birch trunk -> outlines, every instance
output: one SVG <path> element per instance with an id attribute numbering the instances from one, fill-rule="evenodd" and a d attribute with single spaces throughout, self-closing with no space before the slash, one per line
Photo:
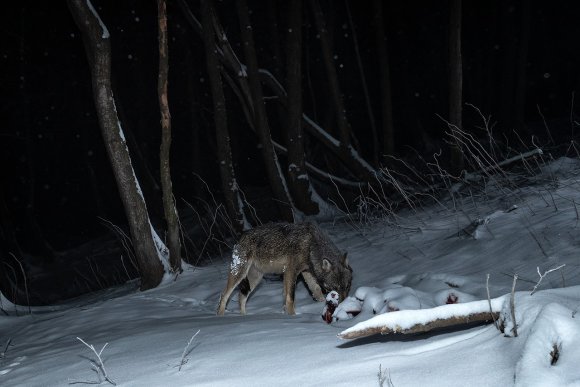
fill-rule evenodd
<path id="1" fill-rule="evenodd" d="M 82 34 L 92 77 L 93 94 L 99 123 L 107 152 L 115 177 L 121 198 L 129 224 L 133 244 L 141 278 L 141 291 L 156 287 L 161 282 L 164 272 L 164 268 L 160 251 L 163 248 L 154 241 L 154 233 L 149 218 L 145 202 L 131 163 L 129 152 L 117 114 L 111 86 L 111 52 L 109 32 L 89 0 L 67 0 L 69 8 L 78 27 Z"/>

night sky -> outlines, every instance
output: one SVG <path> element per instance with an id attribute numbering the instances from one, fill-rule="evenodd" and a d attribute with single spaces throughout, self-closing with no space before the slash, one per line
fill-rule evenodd
<path id="1" fill-rule="evenodd" d="M 126 228 L 126 221 L 98 125 L 92 93 L 90 73 L 82 39 L 65 1 L 17 1 L 6 3 L 0 37 L 0 78 L 1 92 L 0 161 L 1 239 L 13 232 L 28 268 L 38 264 L 48 270 L 56 252 L 63 252 L 111 232 L 99 217 Z M 504 147 L 518 149 L 533 142 L 547 148 L 569 143 L 576 137 L 575 94 L 580 82 L 580 3 L 567 1 L 464 1 L 462 17 L 463 99 L 481 110 L 494 124 L 494 134 Z M 392 89 L 396 156 L 404 158 L 429 157 L 446 146 L 444 140 L 448 110 L 448 42 L 449 6 L 447 1 L 383 2 Z M 111 34 L 114 89 L 119 116 L 126 134 L 137 175 L 142 183 L 154 226 L 162 225 L 159 179 L 160 116 L 157 95 L 158 47 L 156 2 L 139 0 L 92 1 Z M 172 171 L 175 197 L 179 208 L 186 212 L 187 203 L 221 201 L 212 105 L 202 39 L 188 23 L 176 1 L 168 0 L 169 56 L 169 101 L 173 126 Z M 373 157 L 368 113 L 354 47 L 353 33 L 344 1 L 320 1 L 331 32 L 335 63 L 349 118 L 359 152 L 370 161 Z M 250 129 L 235 94 L 225 85 L 228 121 L 233 146 L 234 166 L 239 182 L 265 219 L 277 219 L 263 203 L 268 191 L 256 135 Z M 311 10 L 306 0 L 303 7 L 303 110 L 331 133 L 336 127 Z M 260 67 L 270 70 L 284 85 L 286 2 L 250 0 L 251 18 Z M 349 1 L 372 109 L 377 120 L 381 121 L 379 78 L 373 12 L 370 1 Z M 239 59 L 245 62 L 239 42 L 239 25 L 234 1 L 215 1 L 218 17 Z M 265 99 L 273 137 L 280 140 L 284 120 L 274 99 Z M 474 109 L 465 106 L 463 127 L 477 136 L 486 135 L 478 127 L 482 124 Z M 326 161 L 323 150 L 313 139 L 307 139 L 307 159 L 323 169 Z M 0 260 L 8 262 L 11 249 L 8 243 L 1 243 Z M 520 97 L 524 102 L 523 122 L 514 114 Z M 199 1 L 186 1 L 199 19 Z M 522 98 L 516 90 L 519 80 L 525 85 Z M 539 110 L 550 129 L 549 135 Z"/>

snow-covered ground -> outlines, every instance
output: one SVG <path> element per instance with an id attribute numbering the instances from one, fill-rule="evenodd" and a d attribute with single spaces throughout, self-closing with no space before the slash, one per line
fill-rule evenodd
<path id="1" fill-rule="evenodd" d="M 246 317 L 238 314 L 237 295 L 230 302 L 225 317 L 215 317 L 216 305 L 227 276 L 228 262 L 188 270 L 175 282 L 147 292 L 138 292 L 134 283 L 77 299 L 58 306 L 28 309 L 23 307 L 15 317 L 15 308 L 4 299 L 0 307 L 12 315 L 0 312 L 0 386 L 62 386 L 103 381 L 103 374 L 92 369 L 97 357 L 79 338 L 99 351 L 108 342 L 101 355 L 108 378 L 119 386 L 379 386 L 379 366 L 395 387 L 410 386 L 580 386 L 580 249 L 579 206 L 580 202 L 580 162 L 562 158 L 545 170 L 539 183 L 520 188 L 513 186 L 490 187 L 485 196 L 479 193 L 459 201 L 446 200 L 434 206 L 398 214 L 398 218 L 371 223 L 340 222 L 321 224 L 336 244 L 347 252 L 354 272 L 350 303 L 361 306 L 362 312 L 352 319 L 345 313 L 330 325 L 321 319 L 324 304 L 313 301 L 302 282 L 297 288 L 296 317 L 283 314 L 282 282 L 272 279 L 263 281 L 248 301 Z M 421 322 L 441 315 L 438 307 L 449 302 L 463 303 L 487 299 L 486 274 L 492 299 L 510 293 L 514 274 L 518 275 L 515 309 L 518 337 L 513 337 L 509 300 L 498 306 L 506 323 L 505 336 L 493 324 L 448 328 L 421 334 L 376 335 L 351 341 L 338 339 L 337 334 L 382 312 L 392 322 L 405 315 L 400 321 L 410 325 L 409 316 Z M 532 295 L 540 273 L 566 265 L 546 275 Z M 407 309 L 422 309 L 410 314 Z"/>

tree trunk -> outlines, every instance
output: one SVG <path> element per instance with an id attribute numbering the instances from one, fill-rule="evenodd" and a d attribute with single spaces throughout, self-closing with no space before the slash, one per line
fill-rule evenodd
<path id="1" fill-rule="evenodd" d="M 220 38 L 216 47 L 218 58 L 230 72 L 231 76 L 223 69 L 222 74 L 234 90 L 241 102 L 245 113 L 248 117 L 254 109 L 254 103 L 251 97 L 247 85 L 247 78 L 243 76 L 247 67 L 238 59 L 217 19 L 214 16 L 214 26 L 216 33 Z M 333 153 L 339 157 L 349 171 L 358 178 L 371 183 L 376 182 L 377 174 L 376 170 L 371 166 L 353 149 L 349 147 L 347 152 L 343 152 L 341 143 L 309 117 L 303 113 L 303 122 L 307 130 Z M 267 85 L 283 105 L 287 105 L 287 92 L 277 79 L 267 70 L 260 69 L 259 73 L 262 82 Z M 178 0 L 178 4 L 189 24 L 197 33 L 201 34 L 201 25 L 192 12 L 185 0 Z M 234 77 L 237 83 L 237 87 L 234 83 Z"/>
<path id="2" fill-rule="evenodd" d="M 182 267 L 180 235 L 179 230 L 179 221 L 176 207 L 173 196 L 170 163 L 171 131 L 171 117 L 168 104 L 168 93 L 167 89 L 168 79 L 168 58 L 167 25 L 166 4 L 165 0 L 157 0 L 158 7 L 159 45 L 159 60 L 158 93 L 161 116 L 161 122 L 162 132 L 160 152 L 160 172 L 163 197 L 163 205 L 165 217 L 167 225 L 167 236 L 169 255 L 169 259 L 171 270 L 175 273 L 180 273 L 183 271 Z"/>
<path id="3" fill-rule="evenodd" d="M 145 202 L 132 166 L 129 153 L 121 126 L 117 116 L 111 85 L 111 52 L 109 32 L 89 0 L 67 0 L 69 8 L 77 25 L 83 36 L 87 56 L 91 71 L 93 92 L 97 114 L 106 149 L 110 160 L 129 225 L 136 257 L 138 262 L 141 279 L 141 290 L 154 288 L 161 282 L 165 269 L 163 253 L 165 248 L 155 233 L 150 223 Z"/>
<path id="4" fill-rule="evenodd" d="M 339 131 L 338 136 L 341 142 L 341 147 L 346 149 L 350 144 L 350 127 L 346 115 L 346 111 L 343 97 L 340 91 L 336 69 L 334 63 L 329 36 L 323 13 L 318 0 L 311 0 L 310 3 L 315 19 L 316 25 L 318 32 L 321 46 L 324 64 L 330 89 L 330 94 L 335 111 Z"/>
<path id="5" fill-rule="evenodd" d="M 241 39 L 247 64 L 247 75 L 249 83 L 250 91 L 254 105 L 254 127 L 256 128 L 262 148 L 262 152 L 269 182 L 283 219 L 291 222 L 294 218 L 293 213 L 293 205 L 290 197 L 287 191 L 284 178 L 273 146 L 263 98 L 263 94 L 259 77 L 257 58 L 253 38 L 252 27 L 250 23 L 248 9 L 246 0 L 238 0 L 236 1 L 241 32 Z"/>
<path id="6" fill-rule="evenodd" d="M 360 52 L 356 30 L 350 9 L 349 0 L 345 0 L 345 6 L 349 21 L 357 61 L 357 65 L 359 69 L 359 73 L 367 110 L 371 132 L 372 148 L 372 159 L 375 167 L 379 166 L 379 157 L 380 153 L 378 135 L 376 126 L 376 122 L 372 107 L 363 64 Z"/>
<path id="7" fill-rule="evenodd" d="M 462 82 L 463 78 L 462 69 L 461 38 L 461 22 L 462 4 L 461 0 L 450 0 L 450 7 L 449 46 L 449 117 L 450 131 L 453 132 L 455 128 L 462 130 Z M 463 168 L 463 157 L 460 145 L 453 137 L 450 152 L 451 150 L 451 171 L 456 174 L 461 172 Z"/>
<path id="8" fill-rule="evenodd" d="M 241 232 L 246 223 L 241 205 L 242 201 L 240 195 L 234 169 L 233 164 L 230 140 L 228 129 L 226 105 L 222 79 L 220 73 L 220 64 L 217 57 L 214 31 L 212 27 L 212 15 L 213 9 L 211 0 L 201 0 L 202 23 L 208 73 L 214 108 L 214 121 L 216 130 L 217 152 L 222 187 L 227 211 L 237 232 Z"/>
<path id="9" fill-rule="evenodd" d="M 512 131 L 514 123 L 514 113 L 516 73 L 515 75 L 518 48 L 517 45 L 517 36 L 516 19 L 513 10 L 515 7 L 515 2 L 511 1 L 502 1 L 500 4 L 500 11 L 501 39 L 500 43 L 502 52 L 501 59 L 501 69 L 499 89 L 498 107 L 499 113 L 499 121 L 505 132 L 507 133 Z"/>
<path id="10" fill-rule="evenodd" d="M 373 0 L 373 6 L 375 21 L 375 36 L 377 47 L 377 51 L 380 69 L 379 70 L 381 95 L 382 127 L 383 141 L 383 153 L 389 155 L 394 155 L 394 129 L 391 91 L 390 72 L 387 45 L 387 40 L 384 26 L 382 0 Z"/>
<path id="11" fill-rule="evenodd" d="M 525 127 L 525 114 L 526 92 L 526 72 L 530 37 L 531 15 L 532 15 L 531 8 L 532 7 L 531 3 L 527 1 L 523 1 L 521 4 L 522 10 L 521 29 L 520 38 L 518 44 L 518 53 L 516 77 L 515 98 L 515 112 L 516 128 L 521 132 Z"/>
<path id="12" fill-rule="evenodd" d="M 272 71 L 277 78 L 283 78 L 283 68 L 282 63 L 283 59 L 280 44 L 280 39 L 278 17 L 278 7 L 277 0 L 268 0 L 265 5 L 267 9 L 267 22 L 269 37 L 269 46 L 272 57 L 273 67 Z"/>
<path id="13" fill-rule="evenodd" d="M 305 166 L 304 140 L 302 124 L 302 72 L 301 68 L 302 58 L 302 0 L 290 0 L 288 13 L 287 46 L 287 86 L 288 94 L 286 139 L 288 151 L 288 165 L 289 187 L 297 208 L 307 215 L 313 215 L 319 212 L 318 204 L 313 201 L 311 196 L 313 191 Z"/>
<path id="14" fill-rule="evenodd" d="M 139 178 L 142 191 L 147 203 L 149 203 L 148 209 L 148 213 L 153 225 L 157 229 L 164 229 L 162 190 L 159 178 L 155 176 L 156 172 L 156 167 L 154 172 L 153 170 L 154 165 L 151 161 L 150 152 L 145 149 L 148 148 L 143 140 L 139 141 L 135 133 L 134 127 L 139 127 L 139 123 L 134 123 L 125 113 L 124 102 L 117 97 L 116 102 L 116 109 L 119 120 L 123 123 L 123 131 L 128 148 L 131 149 L 131 159 L 136 175 Z M 119 95 L 114 91 L 117 90 L 115 77 L 112 77 L 112 87 L 114 95 Z"/>
<path id="15" fill-rule="evenodd" d="M 324 64 L 330 89 L 330 96 L 335 111 L 338 128 L 338 134 L 341 157 L 342 161 L 349 160 L 355 150 L 352 148 L 350 139 L 351 135 L 350 125 L 346 116 L 346 110 L 343 96 L 341 93 L 338 81 L 338 77 L 334 63 L 333 56 L 331 50 L 331 43 L 324 16 L 318 0 L 311 0 L 310 3 L 315 19 L 315 23 L 317 28 L 321 46 L 323 59 Z M 368 182 L 373 181 L 376 177 L 373 173 L 369 173 L 369 169 L 364 167 L 360 163 L 347 161 L 349 167 L 354 168 L 354 173 L 360 178 Z"/>

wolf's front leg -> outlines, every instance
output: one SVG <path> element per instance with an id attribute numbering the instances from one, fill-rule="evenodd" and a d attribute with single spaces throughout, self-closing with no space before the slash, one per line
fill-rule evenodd
<path id="1" fill-rule="evenodd" d="M 309 272 L 305 270 L 302 274 L 302 275 L 307 285 L 313 296 L 316 300 L 320 302 L 324 302 L 325 300 L 325 296 L 322 291 L 322 290 L 314 276 Z"/>
<path id="2" fill-rule="evenodd" d="M 283 281 L 284 283 L 284 288 L 285 308 L 287 315 L 294 315 L 295 313 L 294 303 L 295 289 L 297 277 L 297 273 L 293 270 L 287 269 L 284 273 Z"/>

